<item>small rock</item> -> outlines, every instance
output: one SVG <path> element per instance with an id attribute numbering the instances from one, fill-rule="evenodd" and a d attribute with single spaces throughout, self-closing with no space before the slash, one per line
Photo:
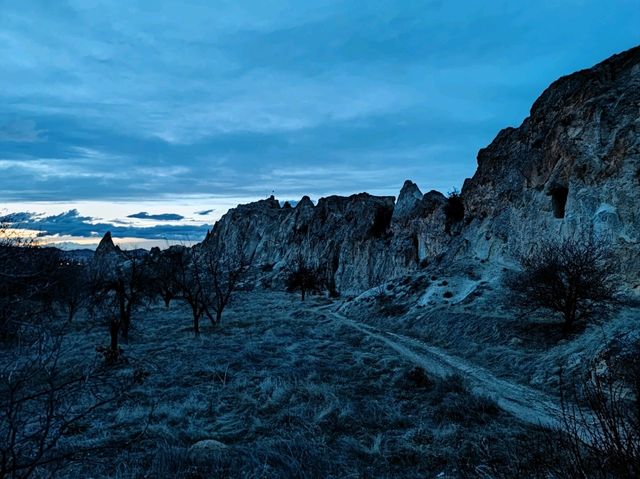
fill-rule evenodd
<path id="1" fill-rule="evenodd" d="M 209 460 L 211 456 L 225 450 L 228 446 L 221 442 L 213 439 L 205 439 L 207 440 L 202 440 L 195 443 L 189 448 L 188 455 L 190 459 L 197 462 Z"/>

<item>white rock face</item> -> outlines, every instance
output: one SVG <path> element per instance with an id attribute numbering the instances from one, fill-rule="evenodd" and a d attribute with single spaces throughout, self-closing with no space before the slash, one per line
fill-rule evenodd
<path id="1" fill-rule="evenodd" d="M 611 58 L 592 68 L 562 78 L 552 84 L 534 104 L 530 115 L 518 129 L 508 128 L 499 133 L 495 140 L 478 154 L 478 169 L 473 177 L 465 182 L 462 192 L 468 225 L 464 234 L 470 254 L 494 261 L 527 250 L 537 242 L 558 237 L 593 235 L 607 240 L 619 253 L 625 276 L 631 287 L 639 282 L 640 260 L 640 48 L 635 48 Z"/>

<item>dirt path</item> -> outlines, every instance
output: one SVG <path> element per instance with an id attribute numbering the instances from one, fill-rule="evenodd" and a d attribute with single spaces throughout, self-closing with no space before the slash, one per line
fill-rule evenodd
<path id="1" fill-rule="evenodd" d="M 382 342 L 410 361 L 436 376 L 443 377 L 453 374 L 458 374 L 465 378 L 474 393 L 486 396 L 494 400 L 503 410 L 528 423 L 550 427 L 559 427 L 561 423 L 562 410 L 560 404 L 550 396 L 544 393 L 520 384 L 515 384 L 497 377 L 487 370 L 457 357 L 450 355 L 438 348 L 429 345 L 418 340 L 394 333 L 382 331 L 348 318 L 340 314 L 325 308 L 320 308 L 315 311 L 357 330 L 370 337 Z"/>

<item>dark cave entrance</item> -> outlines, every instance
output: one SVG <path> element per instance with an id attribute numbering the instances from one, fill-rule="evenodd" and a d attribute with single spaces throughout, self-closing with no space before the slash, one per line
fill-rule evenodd
<path id="1" fill-rule="evenodd" d="M 568 188 L 560 186 L 555 188 L 551 192 L 553 212 L 555 218 L 565 218 L 565 211 L 566 203 L 568 195 Z"/>

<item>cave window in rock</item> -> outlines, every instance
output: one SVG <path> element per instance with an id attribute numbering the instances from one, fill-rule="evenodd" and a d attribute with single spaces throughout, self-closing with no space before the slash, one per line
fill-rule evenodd
<path id="1" fill-rule="evenodd" d="M 551 192 L 553 212 L 555 218 L 565 218 L 565 211 L 566 203 L 568 195 L 568 188 L 564 187 L 556 187 Z"/>

